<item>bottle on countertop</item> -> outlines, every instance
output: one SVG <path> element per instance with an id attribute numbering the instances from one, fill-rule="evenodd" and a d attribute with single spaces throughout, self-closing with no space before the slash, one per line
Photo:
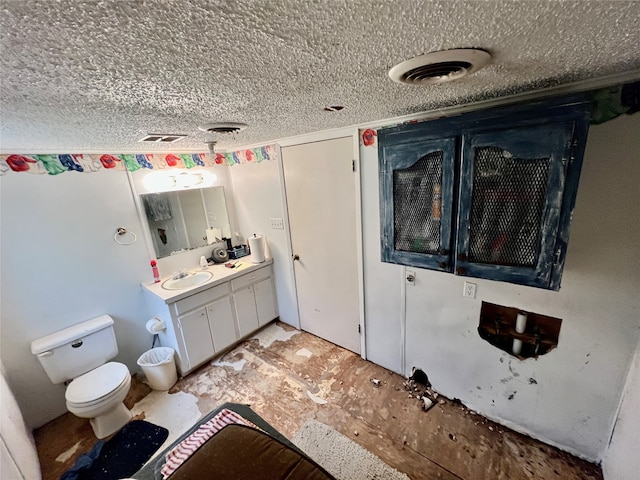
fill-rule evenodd
<path id="1" fill-rule="evenodd" d="M 155 259 L 153 259 L 152 261 L 151 259 L 150 265 L 151 265 L 155 283 L 159 283 L 160 281 L 160 277 L 159 270 L 157 266 L 157 263 Z"/>

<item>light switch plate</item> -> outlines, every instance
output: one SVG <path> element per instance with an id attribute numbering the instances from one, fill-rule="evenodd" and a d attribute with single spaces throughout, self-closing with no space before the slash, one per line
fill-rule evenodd
<path id="1" fill-rule="evenodd" d="M 270 220 L 271 228 L 273 229 L 277 229 L 284 230 L 284 225 L 283 218 L 275 218 L 271 217 Z"/>
<path id="2" fill-rule="evenodd" d="M 476 293 L 476 284 L 474 283 L 468 282 L 464 282 L 464 286 L 463 297 L 473 299 L 475 299 Z"/>

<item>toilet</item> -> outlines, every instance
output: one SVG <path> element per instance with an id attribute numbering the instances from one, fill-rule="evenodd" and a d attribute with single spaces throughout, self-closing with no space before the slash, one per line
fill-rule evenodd
<path id="1" fill-rule="evenodd" d="M 114 321 L 108 314 L 98 317 L 53 333 L 31 342 L 31 351 L 38 359 L 52 382 L 56 384 L 68 382 L 65 397 L 67 409 L 76 416 L 90 419 L 90 423 L 97 438 L 104 438 L 118 431 L 133 417 L 123 402 L 131 386 L 131 375 L 126 365 L 116 362 L 109 362 L 118 352 L 114 329 Z"/>

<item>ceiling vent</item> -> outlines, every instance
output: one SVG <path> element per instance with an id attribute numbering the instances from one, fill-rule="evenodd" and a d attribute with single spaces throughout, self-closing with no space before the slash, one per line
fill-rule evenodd
<path id="1" fill-rule="evenodd" d="M 488 52 L 478 49 L 454 49 L 434 52 L 418 56 L 400 63 L 389 70 L 389 77 L 395 82 L 414 85 L 432 85 L 456 80 L 474 73 L 490 63 L 491 57 Z"/>
<path id="2" fill-rule="evenodd" d="M 173 134 L 149 134 L 138 141 L 144 142 L 157 143 L 174 143 L 182 139 L 187 137 L 187 135 Z"/>
<path id="3" fill-rule="evenodd" d="M 217 123 L 211 123 L 200 126 L 199 129 L 206 132 L 211 133 L 227 134 L 232 133 L 236 133 L 247 128 L 249 126 L 243 123 L 229 122 L 219 122 Z"/>

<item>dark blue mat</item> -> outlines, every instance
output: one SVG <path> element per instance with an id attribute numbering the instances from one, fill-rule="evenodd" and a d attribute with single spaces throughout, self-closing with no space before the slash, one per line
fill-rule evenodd
<path id="1" fill-rule="evenodd" d="M 141 468 L 153 455 L 164 442 L 168 436 L 169 430 L 142 420 L 133 420 L 125 426 L 108 441 L 101 440 L 97 442 L 89 453 L 81 455 L 71 469 L 64 473 L 60 480 L 116 480 L 129 477 Z"/>

